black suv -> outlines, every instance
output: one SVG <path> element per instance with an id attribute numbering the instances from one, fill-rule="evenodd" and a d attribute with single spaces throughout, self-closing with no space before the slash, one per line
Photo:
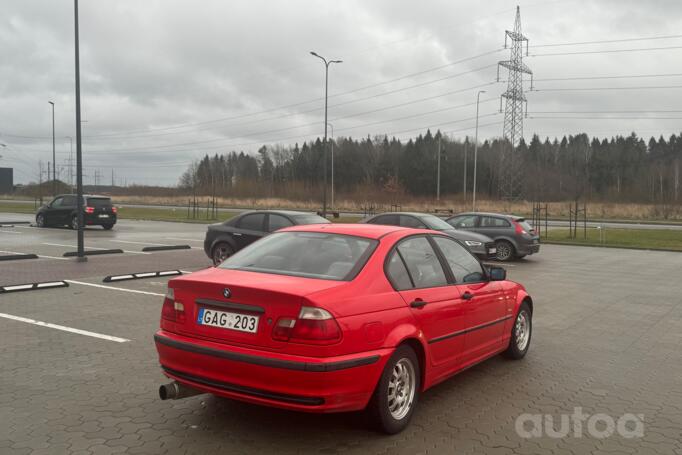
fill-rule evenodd
<path id="1" fill-rule="evenodd" d="M 74 229 L 78 229 L 77 214 L 77 195 L 69 194 L 57 195 L 50 203 L 39 208 L 36 217 L 36 224 L 39 227 L 58 226 L 68 226 Z M 84 226 L 98 225 L 108 230 L 114 227 L 117 220 L 117 209 L 112 204 L 111 198 L 105 196 L 83 195 L 83 220 Z"/>
<path id="2" fill-rule="evenodd" d="M 239 215 L 223 223 L 209 225 L 204 242 L 204 251 L 216 266 L 239 250 L 274 231 L 294 225 L 319 224 L 330 223 L 327 219 L 314 214 L 294 211 L 251 211 Z"/>

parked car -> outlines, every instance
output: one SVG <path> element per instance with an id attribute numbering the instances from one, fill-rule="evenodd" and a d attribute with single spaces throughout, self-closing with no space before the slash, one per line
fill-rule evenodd
<path id="1" fill-rule="evenodd" d="M 257 240 L 281 228 L 297 225 L 314 224 L 326 224 L 331 222 L 325 218 L 315 214 L 293 211 L 261 211 L 246 212 L 224 222 L 210 225 L 208 227 L 204 242 L 204 251 L 216 266 L 236 252 Z"/>
<path id="2" fill-rule="evenodd" d="M 528 352 L 532 329 L 533 302 L 522 285 L 506 280 L 506 271 L 499 267 L 485 267 L 460 243 L 444 233 L 382 225 L 360 224 L 330 224 L 291 227 L 276 232 L 223 261 L 219 266 L 170 280 L 162 307 L 160 326 L 154 337 L 162 372 L 174 382 L 160 386 L 160 399 L 175 399 L 206 393 L 262 405 L 318 413 L 366 410 L 380 430 L 395 434 L 407 426 L 422 392 L 460 371 L 500 353 L 519 360 Z"/>
<path id="3" fill-rule="evenodd" d="M 538 253 L 540 249 L 540 238 L 534 229 L 524 218 L 512 215 L 499 214 L 495 213 L 472 212 L 458 214 L 446 220 L 446 222 L 459 230 L 465 230 L 485 235 L 491 238 L 495 241 L 497 253 L 497 259 L 501 261 L 508 261 L 514 259 L 520 259 L 526 256 Z"/>
<path id="4" fill-rule="evenodd" d="M 61 226 L 68 226 L 75 230 L 78 229 L 77 210 L 77 201 L 78 196 L 74 194 L 64 194 L 56 196 L 51 202 L 40 207 L 36 214 L 36 224 L 38 227 Z M 110 197 L 93 195 L 83 195 L 83 222 L 84 226 L 98 225 L 108 230 L 113 228 L 117 221 L 117 208 L 113 205 Z"/>
<path id="5" fill-rule="evenodd" d="M 360 223 L 378 224 L 398 226 L 422 229 L 431 229 L 444 232 L 463 243 L 478 257 L 483 260 L 493 259 L 496 258 L 496 248 L 495 243 L 490 237 L 472 232 L 458 230 L 440 218 L 434 215 L 422 213 L 408 212 L 387 212 L 364 219 Z"/>

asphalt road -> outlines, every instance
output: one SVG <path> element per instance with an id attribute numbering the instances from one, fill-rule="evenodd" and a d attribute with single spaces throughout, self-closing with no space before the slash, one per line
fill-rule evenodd
<path id="1" fill-rule="evenodd" d="M 165 380 L 158 365 L 152 337 L 156 330 L 167 279 L 156 278 L 105 285 L 101 278 L 107 274 L 167 267 L 190 271 L 209 265 L 201 249 L 136 255 L 142 245 L 129 243 L 131 252 L 113 257 L 93 257 L 85 264 L 49 258 L 0 264 L 1 279 L 21 268 L 36 277 L 65 278 L 71 282 L 68 288 L 0 294 L 0 454 L 270 454 L 564 454 L 569 455 L 622 453 L 682 455 L 682 310 L 681 253 L 544 245 L 539 255 L 508 265 L 509 277 L 525 284 L 535 300 L 534 331 L 529 355 L 517 363 L 496 357 L 466 371 L 425 393 L 409 429 L 390 438 L 367 429 L 362 414 L 312 415 L 260 407 L 204 395 L 176 401 L 159 401 L 156 388 Z M 526 415 L 550 416 L 559 425 L 563 415 L 572 416 L 578 407 L 585 416 L 606 416 L 616 421 L 627 413 L 642 415 L 643 435 L 628 439 L 617 432 L 602 438 L 590 433 L 585 423 L 578 438 L 573 427 L 563 438 L 542 431 L 539 437 L 521 437 L 515 426 Z M 87 230 L 88 243 L 119 240 L 163 243 L 172 238 L 201 239 L 201 226 L 180 223 L 124 222 L 112 232 Z M 24 228 L 21 234 L 0 234 L 1 245 L 57 255 L 57 248 L 43 243 L 66 243 L 75 236 L 72 231 Z M 25 235 L 31 242 L 16 240 Z"/>

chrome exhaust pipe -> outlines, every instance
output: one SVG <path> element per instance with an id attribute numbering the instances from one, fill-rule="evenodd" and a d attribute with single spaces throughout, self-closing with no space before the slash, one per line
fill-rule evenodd
<path id="1" fill-rule="evenodd" d="M 173 381 L 173 382 L 159 386 L 159 396 L 161 400 L 167 400 L 171 399 L 173 400 L 185 398 L 205 393 L 199 390 L 189 387 L 177 382 L 178 381 Z"/>

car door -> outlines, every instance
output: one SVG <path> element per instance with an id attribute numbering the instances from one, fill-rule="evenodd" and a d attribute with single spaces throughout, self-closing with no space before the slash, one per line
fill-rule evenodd
<path id="1" fill-rule="evenodd" d="M 494 216 L 481 216 L 479 224 L 475 231 L 494 239 L 510 234 L 510 229 L 513 231 L 511 224 L 509 221 L 503 218 Z"/>
<path id="2" fill-rule="evenodd" d="M 70 224 L 72 215 L 76 210 L 76 205 L 77 197 L 69 195 L 70 196 L 64 196 L 63 199 L 60 210 L 59 219 L 60 217 L 60 224 Z"/>
<path id="3" fill-rule="evenodd" d="M 427 341 L 429 348 L 429 355 L 432 365 L 444 373 L 455 369 L 464 346 L 464 338 L 456 335 L 464 329 L 465 323 L 463 315 L 465 305 L 460 297 L 458 288 L 449 282 L 443 265 L 427 237 L 422 235 L 405 238 L 393 249 L 386 266 L 387 274 L 394 287 L 409 306 Z"/>
<path id="4" fill-rule="evenodd" d="M 447 220 L 448 224 L 452 225 L 455 229 L 470 230 L 475 230 L 479 217 L 476 215 L 461 215 Z"/>
<path id="5" fill-rule="evenodd" d="M 251 213 L 242 216 L 237 222 L 235 231 L 233 233 L 233 237 L 238 250 L 252 243 L 267 234 L 265 227 L 265 213 Z"/>
<path id="6" fill-rule="evenodd" d="M 58 196 L 49 203 L 47 209 L 44 213 L 44 220 L 46 225 L 56 225 L 63 224 L 60 220 L 60 216 L 62 204 L 64 198 L 62 196 Z"/>
<path id="7" fill-rule="evenodd" d="M 434 236 L 434 241 L 445 259 L 448 265 L 460 294 L 465 303 L 463 312 L 466 323 L 462 359 L 463 363 L 470 364 L 500 350 L 504 332 L 504 323 L 507 319 L 506 299 L 503 288 L 499 282 L 490 281 L 480 262 L 463 246 L 455 240 L 445 236 Z"/>
<path id="8" fill-rule="evenodd" d="M 286 217 L 278 214 L 271 214 L 273 213 L 267 215 L 267 232 L 270 233 L 274 232 L 280 229 L 294 225 L 294 223 Z"/>

